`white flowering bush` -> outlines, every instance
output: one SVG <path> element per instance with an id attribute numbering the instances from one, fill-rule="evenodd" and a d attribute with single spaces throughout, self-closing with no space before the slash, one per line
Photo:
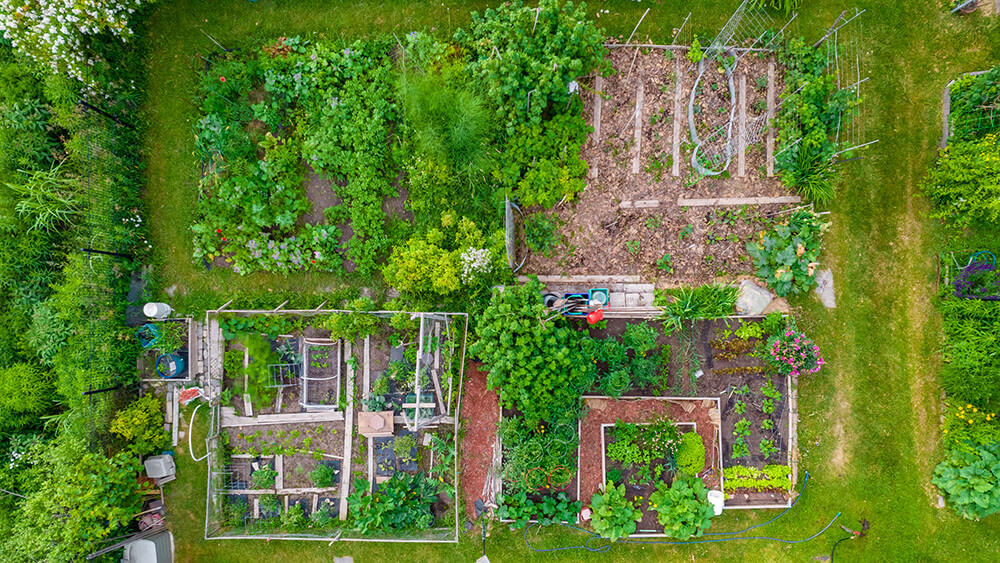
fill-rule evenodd
<path id="1" fill-rule="evenodd" d="M 492 272 L 493 258 L 491 251 L 486 248 L 474 248 L 470 247 L 463 252 L 460 257 L 461 261 L 461 277 L 463 284 L 470 285 L 475 284 L 478 280 Z"/>
<path id="2" fill-rule="evenodd" d="M 0 29 L 15 48 L 59 74 L 64 74 L 92 86 L 108 63 L 95 48 L 96 43 L 109 38 L 124 43 L 135 34 L 129 24 L 130 17 L 144 4 L 151 4 L 154 0 L 0 0 Z"/>

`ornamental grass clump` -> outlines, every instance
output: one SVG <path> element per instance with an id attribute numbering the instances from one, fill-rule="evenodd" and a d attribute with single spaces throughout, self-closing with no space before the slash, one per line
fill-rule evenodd
<path id="1" fill-rule="evenodd" d="M 770 338 L 768 342 L 768 359 L 772 366 L 783 376 L 796 376 L 818 372 L 825 361 L 820 355 L 819 347 L 816 345 L 801 332 L 790 326 L 784 332 Z"/>

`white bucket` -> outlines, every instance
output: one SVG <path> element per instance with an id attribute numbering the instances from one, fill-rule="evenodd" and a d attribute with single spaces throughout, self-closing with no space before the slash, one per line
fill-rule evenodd
<path id="1" fill-rule="evenodd" d="M 149 318 L 157 320 L 167 319 L 172 312 L 172 308 L 165 303 L 157 302 L 149 302 L 144 305 L 143 310 L 144 314 Z"/>
<path id="2" fill-rule="evenodd" d="M 713 506 L 715 516 L 721 515 L 723 511 L 725 496 L 722 491 L 714 490 L 710 490 L 707 494 L 707 499 Z"/>

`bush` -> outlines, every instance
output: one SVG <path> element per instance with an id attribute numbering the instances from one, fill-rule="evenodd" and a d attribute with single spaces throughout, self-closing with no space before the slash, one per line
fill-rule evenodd
<path id="1" fill-rule="evenodd" d="M 563 198 L 570 199 L 585 188 L 584 174 L 587 170 L 587 163 L 582 159 L 580 150 L 592 129 L 582 118 L 580 99 L 575 97 L 570 112 L 558 115 L 550 120 L 540 123 L 527 123 L 519 125 L 508 141 L 502 166 L 493 173 L 511 195 L 517 196 L 522 204 L 528 206 L 536 205 L 551 207 L 560 202 Z"/>
<path id="2" fill-rule="evenodd" d="M 650 507 L 657 511 L 657 520 L 664 528 L 664 534 L 668 537 L 683 539 L 691 537 L 700 537 L 710 525 L 714 512 L 713 506 L 707 499 L 707 489 L 701 479 L 678 476 L 669 487 L 664 481 L 658 485 L 656 491 L 649 496 Z"/>
<path id="3" fill-rule="evenodd" d="M 943 150 L 924 184 L 924 190 L 935 206 L 934 216 L 943 219 L 956 228 L 962 228 L 977 223 L 996 223 L 1000 218 L 1000 133 L 993 133 L 978 140 L 953 143 Z"/>
<path id="4" fill-rule="evenodd" d="M 821 247 L 821 237 L 828 225 L 820 220 L 817 214 L 810 210 L 800 210 L 793 213 L 785 223 L 775 225 L 771 232 L 760 234 L 760 241 L 746 242 L 746 248 L 756 267 L 758 276 L 763 280 L 780 296 L 804 293 L 816 285 L 815 274 Z"/>
<path id="5" fill-rule="evenodd" d="M 520 410 L 527 424 L 532 427 L 543 421 L 555 422 L 575 419 L 580 409 L 580 395 L 592 385 L 594 378 L 594 365 L 580 350 L 581 334 L 556 319 L 542 323 L 551 313 L 540 300 L 541 282 L 532 280 L 525 284 L 508 286 L 503 291 L 495 291 L 489 305 L 481 316 L 476 329 L 477 340 L 470 349 L 473 356 L 481 358 L 488 373 L 487 381 L 490 388 L 500 390 L 502 403 L 506 407 Z"/>
<path id="6" fill-rule="evenodd" d="M 282 513 L 280 518 L 281 526 L 285 531 L 293 533 L 304 531 L 309 525 L 309 521 L 306 517 L 303 508 L 299 503 L 290 504 L 289 508 Z"/>
<path id="7" fill-rule="evenodd" d="M 7 432 L 38 426 L 38 417 L 48 411 L 54 405 L 53 388 L 51 375 L 30 364 L 19 363 L 5 367 L 0 367 L 0 430 Z"/>
<path id="8" fill-rule="evenodd" d="M 696 476 L 702 469 L 705 465 L 705 458 L 706 448 L 700 435 L 695 432 L 689 432 L 681 435 L 676 455 L 676 463 L 679 471 L 687 475 Z"/>
<path id="9" fill-rule="evenodd" d="M 819 354 L 819 347 L 806 337 L 805 334 L 790 326 L 784 332 L 770 338 L 767 345 L 769 354 L 768 359 L 773 368 L 783 376 L 796 376 L 815 373 L 820 370 L 825 361 Z"/>
<path id="10" fill-rule="evenodd" d="M 1000 442 L 977 448 L 974 453 L 953 450 L 948 458 L 936 467 L 932 483 L 939 488 L 957 513 L 964 518 L 978 520 L 1000 511 Z"/>
<path id="11" fill-rule="evenodd" d="M 118 412 L 111 425 L 111 432 L 129 441 L 136 454 L 143 455 L 155 453 L 167 445 L 168 436 L 163 427 L 165 419 L 161 401 L 154 394 L 147 394 L 140 397 Z"/>
<path id="12" fill-rule="evenodd" d="M 951 124 L 950 133 L 950 142 L 971 140 L 981 136 L 983 130 L 976 127 L 985 116 L 986 108 L 996 105 L 1000 99 L 1000 66 L 994 68 L 985 74 L 973 76 L 968 75 L 958 78 L 951 87 L 950 92 L 951 101 L 949 119 Z"/>
<path id="13" fill-rule="evenodd" d="M 1000 406 L 1000 362 L 993 352 L 1000 344 L 1000 302 L 957 298 L 952 295 L 943 296 L 939 305 L 943 319 L 942 325 L 945 338 L 942 356 L 944 361 L 941 374 L 942 384 L 949 397 L 960 403 L 968 403 L 979 409 L 994 411 Z"/>
<path id="14" fill-rule="evenodd" d="M 540 124 L 544 116 L 563 111 L 572 96 L 568 83 L 590 73 L 602 63 L 606 50 L 603 46 L 604 35 L 586 15 L 585 5 L 557 0 L 541 0 L 538 11 L 519 0 L 515 0 L 481 13 L 473 12 L 470 26 L 457 32 L 454 38 L 470 52 L 467 68 L 477 82 L 483 84 L 487 97 L 497 109 L 497 115 L 513 137 L 516 126 L 525 123 Z"/>
<path id="15" fill-rule="evenodd" d="M 605 483 L 605 493 L 595 493 L 591 499 L 592 517 L 592 526 L 599 535 L 614 542 L 635 532 L 637 523 L 642 517 L 642 511 L 637 508 L 635 502 L 626 498 L 626 490 L 624 485 L 615 486 L 611 483 Z"/>
<path id="16" fill-rule="evenodd" d="M 531 251 L 538 252 L 550 258 L 552 253 L 563 241 L 563 237 L 559 230 L 562 222 L 557 215 L 532 214 L 527 218 L 524 224 L 526 244 Z"/>
<path id="17" fill-rule="evenodd" d="M 527 497 L 526 493 L 522 492 L 516 495 L 502 495 L 497 516 L 502 519 L 514 520 L 513 527 L 518 529 L 526 527 L 530 520 L 537 520 L 539 524 L 544 526 L 561 522 L 571 523 L 576 521 L 576 517 L 582 507 L 582 501 L 571 502 L 568 495 L 564 492 L 560 492 L 555 495 L 543 495 L 541 500 L 537 502 Z"/>

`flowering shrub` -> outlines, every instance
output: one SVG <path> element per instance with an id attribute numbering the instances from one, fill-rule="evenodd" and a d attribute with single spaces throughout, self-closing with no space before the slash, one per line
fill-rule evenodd
<path id="1" fill-rule="evenodd" d="M 818 372 L 825 362 L 819 354 L 819 347 L 815 344 L 802 333 L 790 326 L 785 332 L 770 338 L 768 342 L 769 361 L 778 372 L 784 376 L 788 375 L 797 376 L 805 374 Z"/>
<path id="2" fill-rule="evenodd" d="M 154 2 L 143 0 L 0 0 L 0 29 L 14 47 L 59 74 L 65 74 L 90 86 L 95 86 L 111 65 L 102 54 L 104 40 L 109 38 L 124 43 L 134 35 L 128 21 L 138 9 Z"/>

